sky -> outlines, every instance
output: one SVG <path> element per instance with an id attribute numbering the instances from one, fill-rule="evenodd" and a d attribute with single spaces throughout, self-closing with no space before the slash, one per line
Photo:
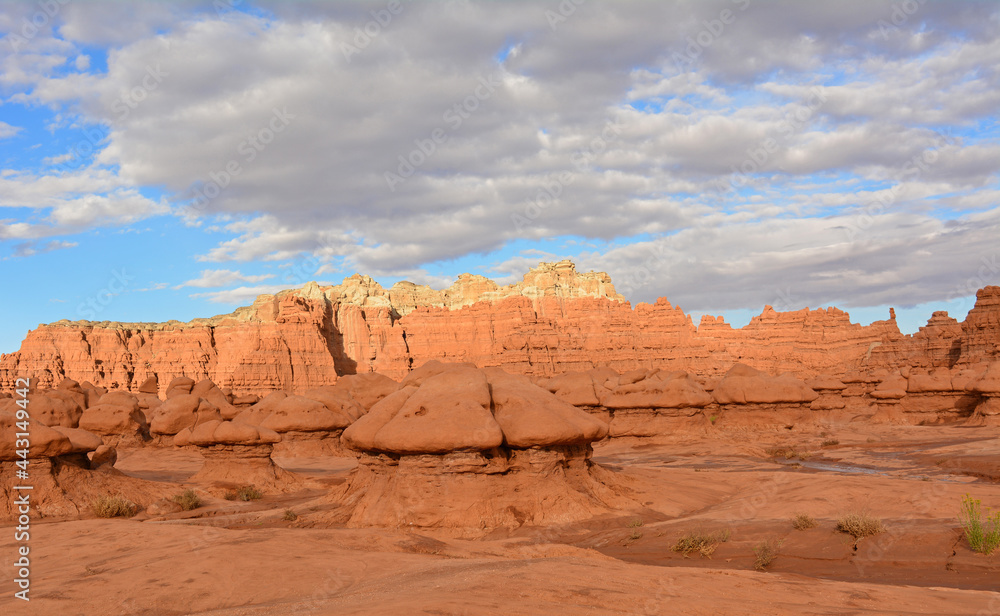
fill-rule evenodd
<path id="1" fill-rule="evenodd" d="M 837 305 L 862 324 L 885 318 L 893 305 L 901 331 L 913 332 L 938 309 L 963 320 L 979 287 L 1000 283 L 1000 2 L 863 1 L 813 3 L 746 0 L 679 2 L 392 0 L 369 2 L 100 2 L 44 0 L 0 3 L 0 277 L 6 292 L 0 306 L 0 352 L 14 352 L 30 328 L 61 319 L 144 321 L 186 320 L 230 312 L 259 295 L 316 281 L 332 285 L 359 271 L 387 286 L 402 279 L 443 289 L 465 271 L 512 283 L 541 261 L 573 260 L 580 271 L 605 271 L 632 304 L 664 297 L 693 315 L 720 314 L 739 327 L 769 304 L 781 311 Z"/>

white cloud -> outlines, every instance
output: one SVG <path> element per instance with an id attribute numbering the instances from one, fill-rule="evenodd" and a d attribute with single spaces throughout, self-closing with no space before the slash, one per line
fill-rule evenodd
<path id="1" fill-rule="evenodd" d="M 666 290 L 699 305 L 730 288 L 733 305 L 754 305 L 771 279 L 787 280 L 804 297 L 834 296 L 882 302 L 881 284 L 916 302 L 922 285 L 941 290 L 936 267 L 903 267 L 896 262 L 915 244 L 951 252 L 957 237 L 975 246 L 981 237 L 965 217 L 927 212 L 975 210 L 995 216 L 1000 147 L 991 127 L 1000 104 L 1000 9 L 990 3 L 925 3 L 903 27 L 882 36 L 877 23 L 893 14 L 891 0 L 814 4 L 709 2 L 687 3 L 590 1 L 553 32 L 539 7 L 523 3 L 412 3 L 361 52 L 348 59 L 341 50 L 378 4 L 276 3 L 251 14 L 177 5 L 72 4 L 64 9 L 56 38 L 42 32 L 25 54 L 0 56 L 0 83 L 13 93 L 8 102 L 52 106 L 58 126 L 109 126 L 93 166 L 60 175 L 21 173 L 0 177 L 0 204 L 32 208 L 38 215 L 3 226 L 0 238 L 35 238 L 176 212 L 194 234 L 224 229 L 228 236 L 197 258 L 207 262 L 287 261 L 314 254 L 320 273 L 344 266 L 368 273 L 432 278 L 422 265 L 500 250 L 514 241 L 576 236 L 609 241 L 642 237 L 642 242 L 583 258 L 625 276 L 641 267 L 652 247 L 668 248 Z M 841 240 L 835 228 L 896 186 L 891 208 L 875 215 L 886 240 L 881 250 Z M 683 67 L 675 60 L 726 7 L 737 19 Z M 218 192 L 194 208 L 172 207 L 141 196 L 141 186 L 163 187 L 176 198 Z M 90 72 L 82 47 L 108 44 L 107 73 Z M 390 188 L 385 173 L 400 171 L 400 157 L 420 160 L 412 177 Z M 207 270 L 226 284 L 256 282 L 234 270 Z M 254 286 L 197 295 L 226 303 Z M 734 179 L 747 182 L 747 191 L 726 197 L 716 189 Z M 913 174 L 913 159 L 933 151 L 935 162 Z M 699 291 L 696 273 L 703 266 L 713 287 Z M 732 173 L 746 164 L 754 170 L 744 178 Z M 872 266 L 849 266 L 862 253 Z M 841 286 L 838 271 L 861 287 Z M 830 275 L 812 275 L 805 262 Z M 772 138 L 775 148 L 755 159 Z M 808 105 L 818 91 L 821 105 Z"/>
<path id="2" fill-rule="evenodd" d="M 202 270 L 201 274 L 198 278 L 187 281 L 173 288 L 178 289 L 185 287 L 192 287 L 209 288 L 226 286 L 238 282 L 259 282 L 274 277 L 274 274 L 254 275 L 244 275 L 238 271 L 221 269 L 219 270 Z"/>
<path id="3" fill-rule="evenodd" d="M 23 128 L 14 126 L 13 126 L 2 121 L 0 121 L 0 139 L 12 137 L 18 134 Z"/>
<path id="4" fill-rule="evenodd" d="M 204 298 L 211 302 L 216 303 L 236 305 L 246 305 L 250 303 L 260 295 L 265 294 L 273 294 L 288 288 L 288 285 L 260 285 L 256 286 L 243 286 L 232 289 L 210 292 L 192 294 L 191 297 L 196 298 Z"/>

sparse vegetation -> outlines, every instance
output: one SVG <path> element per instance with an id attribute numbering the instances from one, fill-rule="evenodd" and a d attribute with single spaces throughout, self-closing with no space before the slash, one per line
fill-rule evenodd
<path id="1" fill-rule="evenodd" d="M 233 500 L 248 501 L 261 499 L 263 497 L 263 493 L 258 489 L 253 486 L 246 485 L 238 487 L 234 490 L 230 491 L 225 494 L 225 498 L 228 500 Z"/>
<path id="2" fill-rule="evenodd" d="M 965 532 L 965 537 L 971 549 L 984 554 L 989 555 L 1000 546 L 1000 511 L 990 515 L 991 510 L 987 507 L 984 514 L 981 507 L 981 501 L 966 494 L 963 498 L 961 512 L 959 518 Z"/>
<path id="3" fill-rule="evenodd" d="M 180 505 L 183 510 L 188 511 L 198 508 L 202 505 L 201 499 L 198 496 L 191 488 L 181 493 L 172 497 L 173 501 Z"/>
<path id="4" fill-rule="evenodd" d="M 866 537 L 876 535 L 886 531 L 881 519 L 875 517 L 867 512 L 854 512 L 843 515 L 838 521 L 836 529 L 841 532 L 851 535 L 856 540 Z"/>
<path id="5" fill-rule="evenodd" d="M 103 518 L 124 517 L 132 517 L 138 513 L 138 505 L 120 495 L 116 496 L 109 495 L 100 497 L 91 502 L 91 506 L 92 510 L 96 516 Z"/>
<path id="6" fill-rule="evenodd" d="M 629 535 L 628 539 L 631 541 L 635 541 L 643 537 L 643 533 L 637 529 L 633 529 Z"/>
<path id="7" fill-rule="evenodd" d="M 813 518 L 806 514 L 798 514 L 793 518 L 792 523 L 793 527 L 797 530 L 806 530 L 818 526 L 818 522 Z"/>
<path id="8" fill-rule="evenodd" d="M 754 549 L 755 559 L 754 568 L 759 571 L 765 570 L 772 562 L 777 555 L 780 548 L 783 542 L 782 540 L 766 539 L 757 545 Z"/>
<path id="9" fill-rule="evenodd" d="M 822 442 L 822 446 L 825 447 L 829 447 L 839 445 L 840 441 L 836 439 L 827 439 Z"/>
<path id="10" fill-rule="evenodd" d="M 689 533 L 681 537 L 672 548 L 672 551 L 681 553 L 686 558 L 690 557 L 690 554 L 697 552 L 705 557 L 710 558 L 720 543 L 728 542 L 730 535 L 730 530 L 726 529 L 712 533 L 706 533 L 702 531 L 697 531 L 693 533 Z"/>
<path id="11" fill-rule="evenodd" d="M 709 417 L 709 421 L 714 425 L 717 420 L 718 420 L 718 416 L 717 415 L 713 415 Z"/>
<path id="12" fill-rule="evenodd" d="M 635 528 L 643 526 L 643 521 L 640 519 L 634 519 L 636 520 L 631 520 L 628 524 L 629 529 L 630 528 Z"/>
<path id="13" fill-rule="evenodd" d="M 290 509 L 285 509 L 283 516 L 283 520 L 291 522 L 298 520 L 298 515 L 294 511 Z"/>
<path id="14" fill-rule="evenodd" d="M 796 459 L 800 460 L 804 460 L 808 458 L 810 454 L 807 452 L 801 452 L 793 447 L 773 447 L 765 449 L 765 453 L 772 458 L 782 458 L 788 460 L 792 460 Z"/>

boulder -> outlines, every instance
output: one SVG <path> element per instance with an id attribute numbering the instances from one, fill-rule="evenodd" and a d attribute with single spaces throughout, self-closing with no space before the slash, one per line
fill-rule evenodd
<path id="1" fill-rule="evenodd" d="M 148 376 L 137 389 L 138 393 L 158 395 L 159 391 L 158 379 L 156 375 Z"/>
<path id="2" fill-rule="evenodd" d="M 165 403 L 158 408 L 150 424 L 150 431 L 155 434 L 172 435 L 184 429 L 206 421 L 222 419 L 217 407 L 205 400 L 191 394 L 181 394 L 168 399 Z"/>
<path id="3" fill-rule="evenodd" d="M 190 394 L 192 389 L 195 385 L 195 381 L 188 377 L 180 376 L 172 379 L 169 383 L 164 393 L 164 397 L 168 400 L 176 396 L 186 394 Z"/>
<path id="4" fill-rule="evenodd" d="M 818 398 L 818 394 L 801 380 L 789 373 L 775 377 L 745 365 L 737 363 L 728 371 L 723 379 L 715 386 L 712 395 L 719 404 L 738 404 L 808 403 Z"/>

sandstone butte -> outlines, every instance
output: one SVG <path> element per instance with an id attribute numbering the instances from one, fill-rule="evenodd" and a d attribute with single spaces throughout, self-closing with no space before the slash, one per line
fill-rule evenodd
<path id="1" fill-rule="evenodd" d="M 661 297 L 655 304 L 639 303 L 634 308 L 616 291 L 607 273 L 579 273 L 572 262 L 563 261 L 532 268 L 519 283 L 502 286 L 480 275 L 462 274 L 450 288 L 441 291 L 403 281 L 385 289 L 369 277 L 355 274 L 339 285 L 322 287 L 312 282 L 300 288 L 262 296 L 232 313 L 188 322 L 144 323 L 60 321 L 31 330 L 17 352 L 0 356 L 0 391 L 11 391 L 18 376 L 31 375 L 39 387 L 53 387 L 66 377 L 110 389 L 138 390 L 153 375 L 163 384 L 179 376 L 211 381 L 238 394 L 263 394 L 277 390 L 296 392 L 332 384 L 337 376 L 378 372 L 398 380 L 426 361 L 470 362 L 481 368 L 500 367 L 509 372 L 539 377 L 606 366 L 621 372 L 643 368 L 686 371 L 703 377 L 720 376 L 737 362 L 774 374 L 792 372 L 803 378 L 905 364 L 924 367 L 949 367 L 974 364 L 1000 357 L 1000 286 L 979 289 L 975 306 L 963 323 L 936 311 L 926 326 L 913 335 L 901 335 L 894 317 L 865 326 L 852 323 L 848 314 L 836 308 L 779 312 L 768 306 L 744 328 L 735 329 L 718 317 L 704 316 L 697 327 L 684 311 Z"/>

